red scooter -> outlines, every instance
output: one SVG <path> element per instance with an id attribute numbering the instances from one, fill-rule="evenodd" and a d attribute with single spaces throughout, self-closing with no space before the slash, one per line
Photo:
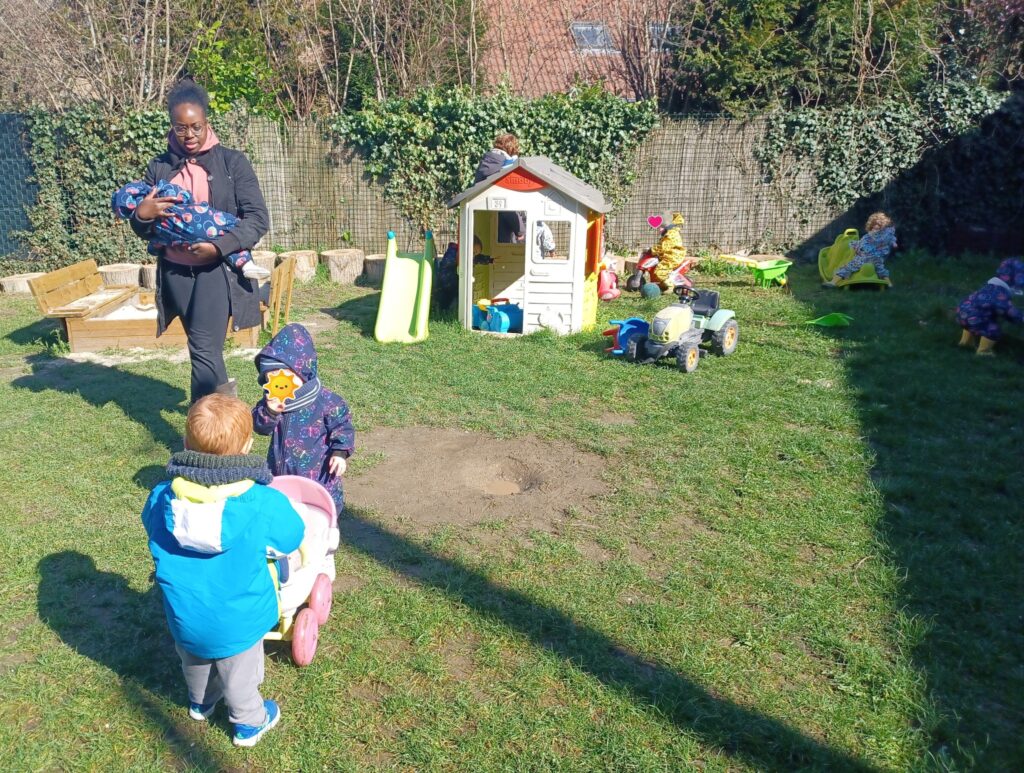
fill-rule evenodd
<path id="1" fill-rule="evenodd" d="M 635 272 L 626 280 L 626 289 L 630 291 L 639 291 L 645 284 L 654 281 L 654 270 L 661 260 L 648 249 L 640 257 Z M 666 281 L 670 289 L 678 287 L 693 288 L 693 282 L 685 276 L 695 262 L 692 258 L 687 258 L 675 269 L 669 275 Z"/>

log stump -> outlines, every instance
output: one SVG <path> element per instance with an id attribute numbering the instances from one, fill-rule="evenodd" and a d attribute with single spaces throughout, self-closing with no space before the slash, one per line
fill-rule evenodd
<path id="1" fill-rule="evenodd" d="M 352 285 L 358 277 L 362 275 L 364 269 L 365 253 L 359 249 L 339 249 L 321 252 L 321 262 L 327 265 L 331 281 L 343 285 Z"/>
<path id="2" fill-rule="evenodd" d="M 373 286 L 378 286 L 382 285 L 386 260 L 386 254 L 375 254 L 366 256 L 364 262 L 364 275 L 366 283 Z"/>
<path id="3" fill-rule="evenodd" d="M 316 251 L 310 250 L 296 250 L 287 252 L 281 254 L 282 260 L 292 256 L 296 259 L 295 264 L 295 272 L 294 276 L 297 281 L 304 282 L 309 282 L 315 277 L 316 269 L 318 262 L 318 255 Z"/>
<path id="4" fill-rule="evenodd" d="M 132 263 L 122 263 L 102 266 L 98 269 L 105 286 L 139 286 L 140 278 L 141 265 Z"/>
<path id="5" fill-rule="evenodd" d="M 27 294 L 32 291 L 28 283 L 32 280 L 45 275 L 44 272 L 30 272 L 28 273 L 22 273 L 0 278 L 0 291 L 4 294 Z"/>
<path id="6" fill-rule="evenodd" d="M 254 263 L 268 270 L 273 270 L 277 261 L 277 253 L 267 250 L 253 250 L 252 255 Z"/>
<path id="7" fill-rule="evenodd" d="M 141 266 L 140 277 L 140 287 L 155 291 L 156 286 L 157 264 L 145 264 Z"/>

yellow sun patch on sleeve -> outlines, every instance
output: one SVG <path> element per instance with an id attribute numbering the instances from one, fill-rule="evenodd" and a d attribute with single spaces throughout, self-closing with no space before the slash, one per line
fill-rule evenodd
<path id="1" fill-rule="evenodd" d="M 286 369 L 281 369 L 267 372 L 267 382 L 263 388 L 268 398 L 273 398 L 283 402 L 289 399 L 294 399 L 296 390 L 304 383 L 295 373 Z"/>

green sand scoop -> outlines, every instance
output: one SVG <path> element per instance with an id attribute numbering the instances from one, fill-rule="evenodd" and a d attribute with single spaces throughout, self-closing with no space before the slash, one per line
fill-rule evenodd
<path id="1" fill-rule="evenodd" d="M 821 326 L 822 327 L 840 327 L 849 326 L 853 318 L 845 313 L 838 312 L 834 312 L 812 320 L 808 320 L 805 324 Z"/>

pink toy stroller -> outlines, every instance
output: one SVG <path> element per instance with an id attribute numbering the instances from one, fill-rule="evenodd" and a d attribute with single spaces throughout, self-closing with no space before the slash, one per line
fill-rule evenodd
<path id="1" fill-rule="evenodd" d="M 270 554 L 270 566 L 278 591 L 280 617 L 277 626 L 265 635 L 264 640 L 291 641 L 292 658 L 298 666 L 310 665 L 316 653 L 319 627 L 326 623 L 331 609 L 332 585 L 336 575 L 334 555 L 338 548 L 340 537 L 335 504 L 329 493 L 315 481 L 297 476 L 277 476 L 269 486 L 287 495 L 305 524 L 305 535 L 299 549 L 289 554 Z"/>

